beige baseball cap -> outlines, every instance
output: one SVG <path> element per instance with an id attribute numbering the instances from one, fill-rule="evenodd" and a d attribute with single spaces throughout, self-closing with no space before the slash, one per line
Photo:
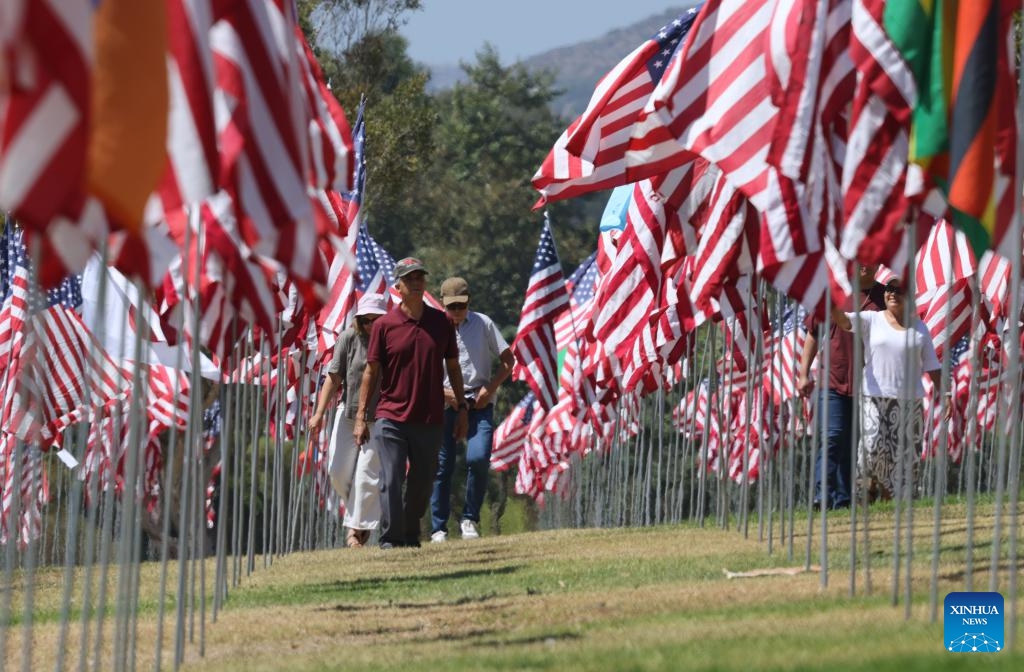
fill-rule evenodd
<path id="1" fill-rule="evenodd" d="M 446 306 L 453 303 L 464 303 L 468 302 L 470 294 L 468 284 L 462 277 L 450 277 L 443 282 L 441 286 L 441 298 L 442 304 Z"/>

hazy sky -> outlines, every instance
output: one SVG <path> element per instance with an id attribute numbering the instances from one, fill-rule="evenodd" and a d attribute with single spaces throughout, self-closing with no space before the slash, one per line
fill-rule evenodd
<path id="1" fill-rule="evenodd" d="M 525 58 L 548 49 L 598 37 L 613 29 L 631 24 L 672 7 L 690 4 L 688 0 L 423 0 L 424 9 L 410 14 L 409 22 L 401 31 L 409 41 L 409 53 L 414 60 L 427 64 L 455 64 L 460 60 L 471 61 L 485 41 L 496 45 L 503 63 Z"/>

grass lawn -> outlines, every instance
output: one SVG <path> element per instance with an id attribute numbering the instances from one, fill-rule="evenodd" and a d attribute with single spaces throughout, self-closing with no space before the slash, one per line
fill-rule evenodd
<path id="1" fill-rule="evenodd" d="M 939 617 L 930 623 L 929 592 L 932 558 L 931 509 L 924 503 L 915 512 L 912 616 L 906 621 L 904 605 L 891 606 L 893 516 L 890 509 L 871 510 L 871 594 L 866 594 L 863 562 L 857 576 L 857 596 L 849 597 L 849 514 L 830 514 L 829 586 L 822 589 L 818 572 L 730 579 L 722 572 L 803 566 L 808 521 L 798 518 L 794 560 L 781 545 L 769 556 L 765 545 L 736 531 L 688 526 L 611 530 L 568 530 L 514 535 L 388 551 L 368 549 L 296 554 L 276 559 L 268 570 L 262 567 L 231 592 L 225 611 L 206 625 L 205 656 L 200 658 L 198 642 L 187 645 L 185 670 L 255 670 L 400 669 L 404 671 L 449 669 L 716 670 L 808 669 L 851 670 L 1024 669 L 1024 628 L 1018 627 L 1016 651 L 993 654 L 952 654 L 944 650 L 941 601 L 947 592 L 963 589 L 965 528 L 959 504 L 946 506 L 939 558 Z M 32 669 L 52 669 L 57 633 L 58 573 L 41 575 L 36 598 Z M 138 666 L 149 669 L 153 660 L 159 566 L 143 566 L 138 624 Z M 987 589 L 992 509 L 982 506 L 976 531 L 975 589 Z M 8 637 L 8 663 L 19 664 L 21 631 L 12 629 Z M 164 662 L 170 667 L 174 608 L 165 626 Z M 71 666 L 77 665 L 78 626 L 71 628 L 68 649 Z M 169 592 L 178 584 L 172 571 Z M 816 543 L 811 562 L 818 562 Z"/>

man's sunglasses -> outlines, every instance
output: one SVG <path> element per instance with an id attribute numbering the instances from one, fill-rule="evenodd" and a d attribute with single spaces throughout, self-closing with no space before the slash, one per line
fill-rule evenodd
<path id="1" fill-rule="evenodd" d="M 362 326 L 367 326 L 372 324 L 378 317 L 365 317 L 359 316 L 356 321 Z"/>
<path id="2" fill-rule="evenodd" d="M 884 292 L 893 294 L 899 296 L 903 296 L 904 292 L 903 288 L 899 284 L 895 282 L 888 282 L 884 287 Z"/>
<path id="3" fill-rule="evenodd" d="M 450 303 L 445 306 L 446 310 L 455 311 L 460 311 L 468 309 L 468 303 Z"/>

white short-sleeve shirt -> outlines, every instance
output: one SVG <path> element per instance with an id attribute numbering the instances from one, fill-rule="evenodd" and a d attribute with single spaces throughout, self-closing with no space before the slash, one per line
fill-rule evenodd
<path id="1" fill-rule="evenodd" d="M 900 330 L 890 324 L 884 311 L 864 311 L 857 313 L 846 313 L 853 325 L 853 332 L 860 334 L 864 345 L 864 373 L 862 391 L 865 396 L 895 398 L 924 398 L 924 388 L 920 374 L 941 368 L 930 334 L 924 322 L 916 317 L 908 329 Z M 910 386 L 911 397 L 906 397 L 905 385 L 908 357 L 911 363 L 910 371 L 917 377 Z"/>
<path id="2" fill-rule="evenodd" d="M 469 311 L 466 318 L 456 330 L 459 353 L 460 368 L 462 372 L 465 391 L 469 395 L 480 389 L 490 381 L 494 359 L 509 347 L 497 327 L 489 317 L 481 313 Z"/>

